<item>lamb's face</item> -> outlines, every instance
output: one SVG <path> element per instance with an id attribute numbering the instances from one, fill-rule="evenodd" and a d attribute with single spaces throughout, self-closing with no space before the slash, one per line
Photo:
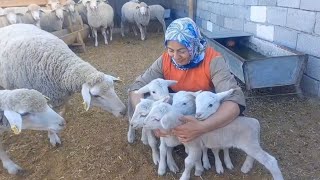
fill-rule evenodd
<path id="1" fill-rule="evenodd" d="M 217 111 L 220 105 L 220 101 L 221 99 L 216 96 L 217 95 L 211 92 L 206 91 L 201 93 L 196 97 L 196 118 L 200 120 L 204 120 Z"/>
<path id="2" fill-rule="evenodd" d="M 90 0 L 89 7 L 93 10 L 97 9 L 97 0 Z"/>
<path id="3" fill-rule="evenodd" d="M 163 102 L 161 102 L 154 105 L 153 105 L 151 110 L 145 119 L 143 127 L 150 129 L 157 129 L 162 128 L 161 123 L 160 121 L 163 116 L 167 113 L 168 113 L 171 107 L 172 106 L 167 103 Z"/>
<path id="4" fill-rule="evenodd" d="M 40 19 L 40 10 L 33 10 L 35 11 L 30 11 L 31 14 L 33 19 L 36 21 L 39 21 Z"/>
<path id="5" fill-rule="evenodd" d="M 181 113 L 185 115 L 190 115 L 195 113 L 196 111 L 195 97 L 190 93 L 192 92 L 180 91 L 173 95 L 173 101 L 172 106 Z"/>
<path id="6" fill-rule="evenodd" d="M 141 4 L 137 7 L 139 10 L 141 15 L 146 16 L 144 15 L 148 15 L 149 9 L 149 7 L 144 3 L 139 3 Z"/>
<path id="7" fill-rule="evenodd" d="M 140 103 L 137 104 L 133 115 L 130 121 L 130 125 L 134 128 L 141 128 L 143 125 L 145 119 L 151 110 L 152 106 L 152 105 L 154 102 L 153 100 L 147 99 L 141 99 Z"/>
<path id="8" fill-rule="evenodd" d="M 57 18 L 61 20 L 63 20 L 63 8 L 59 5 L 54 11 Z"/>
<path id="9" fill-rule="evenodd" d="M 151 97 L 155 100 L 159 100 L 168 97 L 169 99 L 169 92 L 168 87 L 172 85 L 177 83 L 177 81 L 170 80 L 166 80 L 158 78 L 159 79 L 155 79 L 148 84 L 136 91 L 136 93 L 144 94 L 149 92 Z"/>
<path id="10" fill-rule="evenodd" d="M 15 133 L 20 133 L 22 129 L 43 130 L 49 130 L 54 132 L 58 132 L 62 130 L 65 124 L 65 122 L 63 118 L 49 107 L 45 98 L 42 94 L 37 91 L 33 90 L 19 89 L 20 90 L 15 90 L 11 92 L 10 96 L 8 96 L 7 105 L 8 108 L 4 108 L 4 114 L 8 120 L 12 129 L 13 129 Z"/>
<path id="11" fill-rule="evenodd" d="M 84 84 L 82 87 L 82 91 L 81 91 L 85 104 L 85 109 L 88 110 L 90 106 L 91 105 L 99 107 L 106 111 L 110 112 L 117 117 L 123 117 L 126 113 L 126 108 L 115 92 L 114 87 L 114 83 L 112 82 L 118 80 L 117 78 L 107 75 L 105 75 L 104 80 L 101 82 L 97 83 L 93 86 L 87 85 L 89 84 Z"/>
<path id="12" fill-rule="evenodd" d="M 170 111 L 164 115 L 161 119 L 160 121 L 162 128 L 166 129 L 167 130 L 173 129 L 174 128 L 182 124 L 182 122 L 178 119 L 183 116 L 183 115 L 173 111 Z"/>
<path id="13" fill-rule="evenodd" d="M 10 24 L 16 24 L 17 22 L 17 15 L 14 13 L 15 12 L 10 10 L 6 11 L 5 9 L 5 12 L 7 19 L 8 20 Z"/>

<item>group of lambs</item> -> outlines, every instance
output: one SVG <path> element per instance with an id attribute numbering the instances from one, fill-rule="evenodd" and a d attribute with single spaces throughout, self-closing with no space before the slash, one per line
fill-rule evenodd
<path id="1" fill-rule="evenodd" d="M 160 137 L 160 142 L 159 153 L 157 139 L 152 130 L 161 129 L 168 131 L 182 124 L 179 118 L 185 115 L 192 115 L 199 120 L 204 120 L 216 112 L 219 107 L 222 100 L 233 93 L 233 89 L 216 94 L 208 91 L 191 92 L 181 91 L 173 94 L 169 94 L 168 87 L 176 83 L 175 81 L 159 79 L 155 79 L 145 86 L 135 92 L 142 94 L 147 93 L 151 94 L 148 98 L 142 99 L 133 112 L 129 112 L 129 116 L 132 114 L 129 125 L 128 140 L 131 144 L 135 138 L 135 129 L 142 128 L 141 141 L 151 147 L 152 151 L 153 164 L 158 165 L 158 175 L 164 175 L 168 166 L 171 172 L 176 173 L 179 169 L 174 160 L 172 153 L 174 147 L 181 144 L 176 136 L 172 135 L 164 137 Z M 246 159 L 241 168 L 242 173 L 248 173 L 253 166 L 254 159 L 264 165 L 271 173 L 275 180 L 283 180 L 282 174 L 278 166 L 277 160 L 272 156 L 263 150 L 260 145 L 260 125 L 257 119 L 241 116 L 232 122 L 224 127 L 207 133 L 190 142 L 183 144 L 188 155 L 185 160 L 185 169 L 180 180 L 186 180 L 190 179 L 190 174 L 193 167 L 195 167 L 195 176 L 200 176 L 205 168 L 210 170 L 211 166 L 208 158 L 207 149 L 211 149 L 214 155 L 216 172 L 219 174 L 224 172 L 219 155 L 219 150 L 223 148 L 224 156 L 224 161 L 228 169 L 234 168 L 229 155 L 229 148 L 235 147 L 244 151 L 247 155 Z"/>
<path id="2" fill-rule="evenodd" d="M 98 46 L 97 33 L 99 29 L 104 37 L 104 43 L 108 44 L 107 32 L 110 34 L 110 41 L 112 41 L 112 37 L 114 24 L 114 9 L 109 5 L 107 0 L 80 0 L 77 4 L 72 0 L 67 0 L 62 6 L 59 0 L 49 0 L 48 5 L 51 9 L 45 9 L 35 4 L 31 4 L 27 7 L 17 8 L 10 8 L 0 9 L 0 28 L 12 24 L 20 23 L 29 24 L 33 24 L 46 31 L 51 32 L 57 31 L 68 28 L 72 25 L 81 25 L 85 24 L 89 25 L 95 42 L 95 46 Z M 135 26 L 138 26 L 141 34 L 141 39 L 145 41 L 146 35 L 146 27 L 149 23 L 150 19 L 157 19 L 162 24 L 164 33 L 166 29 L 164 18 L 165 10 L 161 5 L 154 5 L 148 6 L 146 3 L 135 0 L 131 0 L 123 5 L 121 9 L 121 33 L 124 37 L 124 32 L 125 24 L 129 23 L 133 25 L 132 28 L 135 35 L 138 35 Z"/>

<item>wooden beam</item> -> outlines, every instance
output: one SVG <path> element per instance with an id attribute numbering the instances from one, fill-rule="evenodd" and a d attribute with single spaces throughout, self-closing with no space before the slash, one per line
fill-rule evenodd
<path id="1" fill-rule="evenodd" d="M 189 6 L 189 18 L 194 19 L 194 1 L 193 0 L 189 0 L 189 4 L 188 2 Z"/>
<path id="2" fill-rule="evenodd" d="M 40 6 L 48 5 L 47 4 L 48 0 L 0 0 L 0 7 L 4 8 L 5 7 L 18 7 L 22 6 L 25 7 L 31 4 L 36 4 Z M 65 0 L 60 0 L 61 4 L 63 4 L 67 1 Z"/>

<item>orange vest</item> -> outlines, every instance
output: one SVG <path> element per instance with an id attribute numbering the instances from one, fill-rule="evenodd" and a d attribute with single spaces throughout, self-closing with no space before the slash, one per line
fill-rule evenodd
<path id="1" fill-rule="evenodd" d="M 163 59 L 163 65 L 162 70 L 164 75 L 164 79 L 170 80 L 174 80 L 178 81 L 178 83 L 172 86 L 170 86 L 173 91 L 177 92 L 182 90 L 185 91 L 190 91 L 195 92 L 200 90 L 209 91 L 213 90 L 214 86 L 211 79 L 210 70 L 210 62 L 216 57 L 220 56 L 220 53 L 219 53 L 212 48 L 208 47 L 207 47 L 205 52 L 205 56 L 203 61 L 197 67 L 186 70 L 181 70 L 175 67 L 175 65 L 171 62 L 171 58 L 167 52 L 163 53 L 162 57 Z"/>

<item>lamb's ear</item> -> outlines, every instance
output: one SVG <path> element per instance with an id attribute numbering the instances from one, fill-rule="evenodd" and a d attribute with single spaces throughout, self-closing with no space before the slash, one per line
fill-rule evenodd
<path id="1" fill-rule="evenodd" d="M 168 87 L 177 83 L 179 81 L 171 80 L 165 80 L 167 84 Z"/>
<path id="2" fill-rule="evenodd" d="M 14 133 L 15 134 L 19 134 L 21 132 L 22 128 L 22 118 L 20 114 L 14 111 L 5 110 L 4 113 L 5 116 L 8 120 L 10 124 L 11 129 Z"/>
<path id="3" fill-rule="evenodd" d="M 230 89 L 230 90 L 222 92 L 216 94 L 219 99 L 220 100 L 221 100 L 232 94 L 234 91 L 234 89 Z"/>
<path id="4" fill-rule="evenodd" d="M 90 107 L 91 97 L 90 90 L 90 86 L 86 83 L 82 85 L 82 89 L 81 92 L 83 99 L 84 102 L 83 102 L 85 110 L 88 111 Z"/>
<path id="5" fill-rule="evenodd" d="M 144 85 L 146 86 L 141 87 L 139 90 L 135 91 L 135 93 L 142 94 L 146 93 L 150 91 L 148 85 Z"/>
<path id="6" fill-rule="evenodd" d="M 198 91 L 189 93 L 192 95 L 195 97 L 196 97 L 202 92 L 204 91 L 200 90 Z"/>
<path id="7" fill-rule="evenodd" d="M 169 103 L 170 99 L 170 96 L 167 96 L 163 98 L 158 101 L 161 102 Z"/>

